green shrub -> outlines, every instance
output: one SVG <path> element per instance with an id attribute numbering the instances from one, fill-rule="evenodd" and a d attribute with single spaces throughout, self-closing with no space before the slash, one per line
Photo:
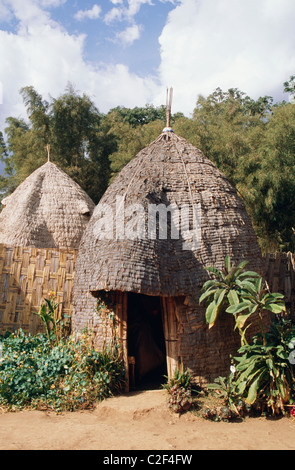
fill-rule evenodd
<path id="1" fill-rule="evenodd" d="M 188 370 L 182 371 L 176 368 L 172 377 L 168 379 L 167 375 L 165 378 L 167 378 L 167 383 L 163 384 L 163 388 L 165 388 L 168 392 L 169 393 L 171 388 L 175 386 L 176 385 L 181 388 L 183 388 L 186 390 L 190 390 L 192 386 L 192 379 L 191 375 Z"/>
<path id="2" fill-rule="evenodd" d="M 214 324 L 218 314 L 226 312 L 233 314 L 235 319 L 235 328 L 238 328 L 241 338 L 241 347 L 237 352 L 235 374 L 231 374 L 228 378 L 219 377 L 213 384 L 209 384 L 208 388 L 224 395 L 224 399 L 231 409 L 237 410 L 235 403 L 240 402 L 275 414 L 284 413 L 286 406 L 291 406 L 295 400 L 294 358 L 295 332 L 295 327 L 282 316 L 286 313 L 284 297 L 281 293 L 271 293 L 267 284 L 257 273 L 250 271 L 243 271 L 248 261 L 244 261 L 235 267 L 231 266 L 230 257 L 225 258 L 224 268 L 220 271 L 213 267 L 207 268 L 215 277 L 205 282 L 202 288 L 203 292 L 199 300 L 209 303 L 206 310 L 206 321 L 211 328 Z M 261 332 L 253 337 L 250 343 L 246 340 L 245 334 L 249 326 L 248 321 L 254 313 L 258 316 Z M 262 318 L 266 312 L 275 314 L 276 318 L 270 330 L 266 333 Z"/>
<path id="3" fill-rule="evenodd" d="M 207 386 L 208 390 L 214 391 L 234 413 L 233 417 L 240 416 L 251 411 L 269 413 L 273 415 L 284 413 L 295 403 L 295 365 L 290 362 L 290 353 L 293 349 L 295 341 L 295 326 L 289 321 L 281 317 L 275 319 L 266 333 L 254 335 L 251 344 L 247 344 L 239 348 L 234 359 L 236 365 L 231 367 L 231 373 L 226 377 L 220 377 Z"/>
<path id="4" fill-rule="evenodd" d="M 290 362 L 290 343 L 295 340 L 295 326 L 282 318 L 275 320 L 263 339 L 260 334 L 254 335 L 252 344 L 241 347 L 238 351 L 239 355 L 234 359 L 237 361 L 235 383 L 237 393 L 245 398 L 246 402 L 251 405 L 258 405 L 261 409 L 265 408 L 273 414 L 278 414 L 285 411 L 285 406 L 295 402 L 295 367 Z"/>
<path id="5" fill-rule="evenodd" d="M 125 371 L 124 366 L 117 353 L 109 351 L 98 352 L 89 344 L 86 334 L 77 340 L 70 337 L 54 346 L 48 337 L 40 334 L 32 336 L 20 331 L 18 335 L 11 335 L 2 341 L 2 358 L 0 362 L 0 403 L 6 406 L 21 408 L 26 407 L 51 408 L 58 411 L 91 407 L 95 402 L 103 399 L 121 390 L 125 380 Z"/>

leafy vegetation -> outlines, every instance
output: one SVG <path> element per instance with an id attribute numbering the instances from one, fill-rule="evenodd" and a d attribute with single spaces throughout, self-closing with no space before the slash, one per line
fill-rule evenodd
<path id="1" fill-rule="evenodd" d="M 47 336 L 50 343 L 54 342 L 56 345 L 69 334 L 70 330 L 70 316 L 66 315 L 62 318 L 58 318 L 58 312 L 57 310 L 59 305 L 55 299 L 55 292 L 51 290 L 48 294 L 49 298 L 45 298 L 40 308 L 39 312 L 35 313 L 38 317 L 39 316 L 45 327 Z"/>
<path id="2" fill-rule="evenodd" d="M 295 370 L 290 363 L 289 358 L 290 351 L 287 344 L 286 340 L 289 334 L 295 339 L 295 328 L 289 329 L 282 328 L 283 323 L 281 319 L 279 322 L 273 324 L 272 329 L 284 334 L 278 334 L 274 337 L 262 341 L 259 335 L 254 336 L 252 344 L 241 347 L 238 352 L 240 354 L 235 359 L 237 363 L 236 369 L 237 373 L 235 380 L 236 394 L 244 398 L 247 404 L 259 406 L 260 409 L 265 408 L 273 414 L 278 414 L 285 410 L 285 405 L 294 403 L 295 397 Z"/>
<path id="3" fill-rule="evenodd" d="M 46 335 L 39 334 L 34 336 L 27 335 L 21 330 L 18 335 L 10 335 L 2 340 L 2 356 L 0 362 L 0 404 L 9 408 L 17 408 L 32 407 L 40 409 L 52 409 L 58 411 L 83 409 L 91 407 L 95 403 L 121 390 L 125 381 L 125 372 L 123 364 L 116 351 L 106 350 L 100 353 L 92 347 L 90 335 L 85 334 L 77 339 L 70 337 L 65 340 L 61 340 L 58 344 L 53 344 Z"/>
<path id="4" fill-rule="evenodd" d="M 288 413 L 294 414 L 295 406 L 295 368 L 290 361 L 290 351 L 295 339 L 295 325 L 280 317 L 274 321 L 266 334 L 266 343 L 265 345 L 261 334 L 254 335 L 251 344 L 244 345 L 237 352 L 237 356 L 233 358 L 233 363 L 230 374 L 226 377 L 218 377 L 212 384 L 208 384 L 207 389 L 223 401 L 223 406 L 228 407 L 231 418 L 243 417 L 249 414 L 265 413 L 273 416 Z M 204 417 L 217 420 L 217 410 L 205 409 Z"/>
<path id="5" fill-rule="evenodd" d="M 222 313 L 227 312 L 233 314 L 241 336 L 241 346 L 233 360 L 232 370 L 228 377 L 218 377 L 214 383 L 208 385 L 208 390 L 215 390 L 224 400 L 233 416 L 237 416 L 248 406 L 267 411 L 274 415 L 285 411 L 286 406 L 295 405 L 295 366 L 289 358 L 295 343 L 295 326 L 282 315 L 286 312 L 283 295 L 276 293 L 271 293 L 256 272 L 242 271 L 247 262 L 240 263 L 236 268 L 231 266 L 228 256 L 225 260 L 225 267 L 220 271 L 213 268 L 208 268 L 216 278 L 206 282 L 203 287 L 204 291 L 199 301 L 211 300 L 206 311 L 206 319 L 209 326 L 213 325 L 216 318 L 212 312 Z M 253 336 L 252 341 L 248 343 L 245 338 L 245 333 L 249 325 L 245 326 L 249 318 L 255 314 L 259 318 L 260 328 L 260 333 Z M 269 329 L 265 331 L 263 314 L 271 311 L 275 316 Z M 213 415 L 207 410 L 208 418 Z"/>
<path id="6" fill-rule="evenodd" d="M 8 117 L 6 130 L 7 138 L 6 148 L 2 146 L 2 159 L 5 164 L 5 173 L 1 180 L 2 189 L 5 193 L 10 192 L 14 189 L 32 172 L 47 161 L 47 145 L 50 144 L 51 161 L 58 164 L 71 177 L 97 202 L 107 187 L 110 174 L 109 154 L 115 150 L 116 144 L 111 135 L 105 131 L 102 121 L 102 116 L 89 98 L 85 94 L 81 96 L 69 85 L 64 94 L 58 98 L 47 102 L 37 93 L 33 87 L 24 87 L 21 92 L 27 111 L 29 122 L 13 117 Z"/>
<path id="7" fill-rule="evenodd" d="M 249 293 L 254 287 L 252 280 L 258 274 L 248 271 L 244 272 L 243 269 L 246 265 L 248 261 L 243 261 L 235 267 L 231 267 L 231 262 L 229 257 L 225 257 L 225 265 L 223 269 L 219 270 L 213 267 L 207 267 L 206 269 L 213 274 L 214 278 L 206 281 L 202 288 L 203 293 L 200 297 L 199 302 L 201 303 L 206 300 L 208 304 L 206 311 L 206 322 L 208 323 L 210 328 L 214 325 L 220 312 L 224 310 L 228 311 L 231 305 L 232 306 L 242 305 L 244 308 L 243 299 L 243 295 Z M 239 324 L 237 321 L 237 312 L 233 311 L 237 327 Z"/>
<path id="8" fill-rule="evenodd" d="M 285 250 L 295 251 L 294 229 L 295 225 L 295 175 L 294 171 L 295 145 L 295 101 L 274 103 L 271 96 L 261 96 L 256 101 L 235 87 L 225 91 L 218 88 L 206 97 L 199 96 L 191 119 L 178 112 L 171 119 L 174 131 L 202 150 L 230 180 L 244 200 L 247 210 L 250 215 L 261 246 L 264 251 Z M 119 106 L 102 115 L 88 96 L 78 94 L 70 84 L 61 96 L 46 101 L 31 87 L 25 87 L 20 92 L 27 110 L 28 120 L 7 116 L 5 135 L 0 134 L 0 157 L 5 164 L 5 173 L 0 176 L 0 190 L 4 194 L 9 194 L 34 170 L 47 160 L 46 145 L 50 144 L 52 161 L 56 163 L 74 179 L 89 195 L 97 203 L 112 180 L 125 165 L 144 147 L 157 137 L 165 125 L 165 110 L 163 106 L 157 108 L 151 105 L 131 109 Z M 282 85 L 284 92 L 294 98 L 294 75 Z"/>
<path id="9" fill-rule="evenodd" d="M 247 343 L 245 335 L 246 331 L 250 324 L 245 327 L 247 321 L 255 312 L 258 316 L 263 336 L 265 341 L 262 316 L 264 311 L 268 311 L 277 314 L 285 312 L 284 296 L 279 293 L 270 293 L 265 281 L 256 272 L 250 271 L 243 271 L 248 262 L 244 261 L 235 266 L 231 266 L 231 261 L 229 255 L 225 259 L 224 269 L 220 270 L 213 267 L 207 267 L 206 269 L 213 274 L 214 278 L 205 282 L 202 288 L 203 292 L 199 299 L 200 304 L 206 300 L 207 304 L 206 313 L 206 321 L 210 328 L 214 325 L 219 314 L 225 312 L 233 314 L 235 321 L 235 327 L 239 330 L 242 345 Z"/>

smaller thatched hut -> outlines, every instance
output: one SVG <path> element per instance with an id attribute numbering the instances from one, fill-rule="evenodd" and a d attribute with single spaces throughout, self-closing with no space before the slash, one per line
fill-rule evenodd
<path id="1" fill-rule="evenodd" d="M 24 180 L 12 194 L 2 200 L 3 209 L 0 215 L 0 243 L 13 246 L 21 246 L 41 248 L 72 249 L 77 249 L 80 241 L 94 208 L 94 203 L 78 184 L 73 181 L 68 175 L 49 160 Z"/>
<path id="2" fill-rule="evenodd" d="M 0 334 L 10 329 L 15 330 L 19 328 L 35 333 L 43 328 L 34 312 L 38 311 L 44 297 L 52 290 L 56 292 L 57 301 L 60 302 L 60 314 L 71 314 L 71 298 L 75 264 L 78 246 L 95 206 L 93 202 L 77 183 L 72 180 L 68 175 L 49 160 L 25 179 L 11 195 L 1 201 L 4 207 L 0 215 Z"/>

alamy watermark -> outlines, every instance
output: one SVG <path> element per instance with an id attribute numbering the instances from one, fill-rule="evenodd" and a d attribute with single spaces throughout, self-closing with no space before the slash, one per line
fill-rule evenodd
<path id="1" fill-rule="evenodd" d="M 181 240 L 183 250 L 197 250 L 200 248 L 201 236 L 201 204 L 183 204 L 179 206 L 175 203 L 168 205 L 162 204 L 147 204 L 147 206 L 136 204 L 125 205 L 125 200 L 124 196 L 117 196 L 116 199 L 115 209 L 110 205 L 105 203 L 101 203 L 97 206 L 96 211 L 97 216 L 93 231 L 96 240 L 122 240 L 126 239 L 133 240 L 142 240 L 146 239 L 155 240 Z"/>
<path id="2" fill-rule="evenodd" d="M 0 82 L 0 105 L 3 104 L 3 85 L 1 81 Z"/>

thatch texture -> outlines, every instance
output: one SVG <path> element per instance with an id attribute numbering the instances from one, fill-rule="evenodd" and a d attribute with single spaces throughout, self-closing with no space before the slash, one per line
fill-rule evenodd
<path id="1" fill-rule="evenodd" d="M 2 200 L 4 207 L 0 215 L 0 243 L 13 246 L 21 246 L 41 248 L 72 249 L 78 248 L 80 240 L 94 208 L 94 203 L 82 189 L 64 172 L 51 162 L 47 162 L 33 173 L 9 196 Z"/>
<path id="2" fill-rule="evenodd" d="M 242 200 L 226 178 L 202 153 L 185 140 L 170 132 L 163 132 L 156 140 L 138 154 L 120 173 L 108 189 L 96 208 L 82 239 L 77 260 L 77 284 L 86 286 L 89 291 L 109 290 L 130 291 L 151 295 L 170 296 L 194 294 L 208 276 L 204 267 L 213 265 L 220 268 L 223 264 L 225 256 L 230 255 L 234 263 L 245 259 L 260 268 L 260 252 L 253 229 Z M 125 209 L 135 204 L 145 207 L 145 221 L 149 204 L 169 206 L 176 203 L 177 207 L 200 205 L 201 211 L 201 237 L 199 249 L 183 250 L 184 239 L 181 233 L 179 239 L 149 239 L 147 233 L 143 239 L 116 239 L 115 225 Z M 100 231 L 103 217 L 102 208 L 104 204 L 112 208 L 115 224 L 103 233 L 109 239 L 100 239 Z M 190 228 L 192 225 L 192 210 L 189 216 Z M 123 198 L 120 204 L 117 197 Z"/>
<path id="3" fill-rule="evenodd" d="M 71 315 L 72 309 L 72 291 L 77 250 L 64 250 L 42 249 L 23 247 L 13 247 L 0 244 L 0 334 L 4 334 L 8 330 L 15 331 L 21 328 L 25 331 L 35 334 L 39 332 L 44 332 L 44 325 L 34 312 L 38 312 L 43 299 L 47 296 L 49 291 L 54 290 L 56 299 L 59 304 L 58 311 L 59 319 L 66 315 Z"/>
<path id="4" fill-rule="evenodd" d="M 0 216 L 0 333 L 20 328 L 33 334 L 42 331 L 43 325 L 35 314 L 39 310 L 44 298 L 52 290 L 56 292 L 56 299 L 59 303 L 58 312 L 60 318 L 66 315 L 71 315 L 72 290 L 77 250 L 81 238 L 95 206 L 93 202 L 77 183 L 54 164 L 49 161 L 32 173 L 10 196 L 1 201 L 4 206 Z"/>
<path id="5" fill-rule="evenodd" d="M 205 307 L 199 305 L 200 288 L 209 275 L 204 267 L 213 266 L 222 269 L 226 255 L 230 256 L 233 263 L 249 260 L 248 268 L 263 273 L 264 264 L 254 231 L 242 200 L 226 178 L 200 151 L 168 129 L 164 129 L 163 133 L 153 142 L 139 153 L 120 173 L 110 186 L 97 206 L 81 240 L 77 258 L 73 292 L 72 328 L 75 332 L 87 327 L 95 332 L 97 344 L 101 346 L 111 337 L 120 343 L 127 371 L 129 351 L 128 334 L 130 325 L 129 310 L 131 292 L 160 299 L 165 340 L 168 376 L 172 376 L 174 368 L 189 368 L 200 382 L 212 381 L 217 375 L 228 375 L 231 354 L 235 354 L 240 342 L 239 335 L 234 330 L 233 317 L 229 314 L 213 328 L 209 329 L 205 322 Z M 188 212 L 180 212 L 181 225 L 178 238 L 171 229 L 176 227 L 179 211 L 167 218 L 168 224 L 160 217 L 156 222 L 157 230 L 148 232 L 151 205 L 157 208 L 164 207 L 189 208 Z M 197 208 L 199 244 L 188 246 L 183 245 L 193 235 L 193 207 Z M 115 301 L 107 316 L 102 308 L 96 306 L 96 296 L 100 305 L 105 293 L 110 291 Z M 161 231 L 168 226 L 168 237 Z"/>

